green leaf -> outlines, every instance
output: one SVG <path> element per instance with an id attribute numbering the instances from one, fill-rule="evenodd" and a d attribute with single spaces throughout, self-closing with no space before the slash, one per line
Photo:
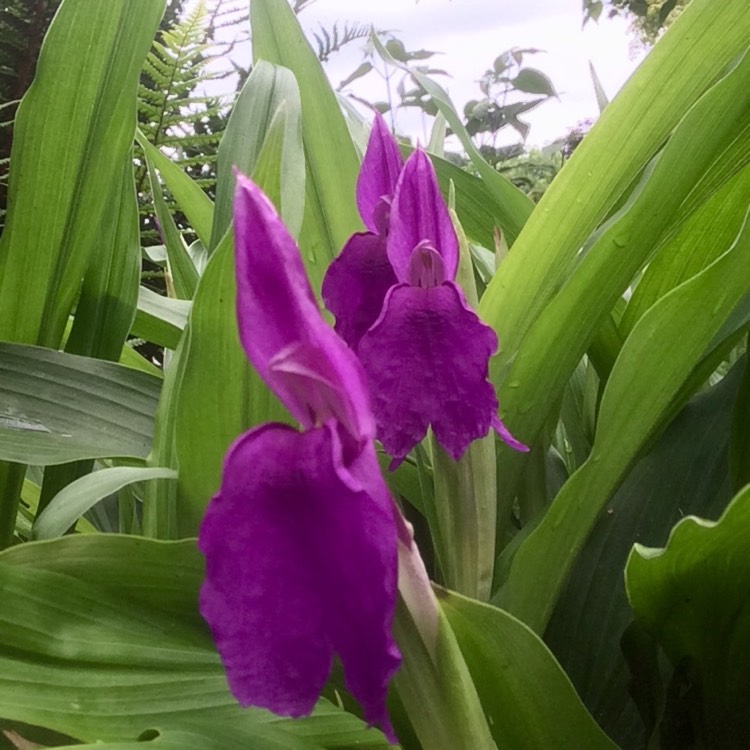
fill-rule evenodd
<path id="1" fill-rule="evenodd" d="M 188 315 L 192 305 L 191 301 L 171 299 L 163 296 L 145 287 L 141 286 L 139 290 L 138 303 L 138 309 L 132 330 L 133 335 L 169 349 L 176 349 L 186 325 Z"/>
<path id="2" fill-rule="evenodd" d="M 431 160 L 435 168 L 443 195 L 447 197 L 450 183 L 454 182 L 456 195 L 456 211 L 467 236 L 484 247 L 494 249 L 496 228 L 503 226 L 505 209 L 502 202 L 487 182 L 469 173 L 448 161 L 430 154 Z"/>
<path id="3" fill-rule="evenodd" d="M 641 449 L 660 426 L 674 399 L 703 353 L 750 285 L 750 226 L 746 224 L 735 244 L 709 267 L 665 296 L 641 318 L 624 344 L 602 397 L 595 441 L 590 458 L 566 483 L 541 522 L 522 543 L 512 562 L 509 578 L 500 595 L 502 604 L 538 632 L 543 632 L 569 572 L 600 512 Z"/>
<path id="4" fill-rule="evenodd" d="M 99 238 L 101 250 L 94 256 L 84 279 L 80 297 L 77 303 L 73 325 L 66 344 L 66 352 L 116 361 L 129 334 L 136 312 L 140 266 L 140 243 L 137 200 L 133 178 L 132 155 L 129 151 L 123 162 L 121 180 L 114 182 L 110 210 L 105 214 Z"/>
<path id="5" fill-rule="evenodd" d="M 209 198 L 199 185 L 149 141 L 141 131 L 137 129 L 135 137 L 149 161 L 156 167 L 169 190 L 200 240 L 207 246 L 211 235 L 211 228 L 214 212 L 214 206 Z"/>
<path id="6" fill-rule="evenodd" d="M 164 198 L 160 184 L 154 168 L 146 156 L 152 198 L 159 226 L 166 247 L 169 277 L 174 287 L 173 296 L 183 300 L 191 300 L 194 294 L 199 275 L 195 266 L 189 254 L 182 235 L 177 227 Z"/>
<path id="7" fill-rule="evenodd" d="M 208 501 L 218 488 L 224 455 L 231 442 L 249 427 L 263 422 L 288 420 L 285 410 L 251 367 L 240 345 L 236 319 L 236 293 L 233 238 L 230 233 L 214 252 L 198 288 L 188 327 L 183 370 L 175 403 L 176 458 L 179 469 L 178 497 L 179 507 L 178 521 L 181 535 L 194 534 Z M 292 194 L 285 192 L 284 165 L 290 161 L 302 160 L 301 144 L 294 131 L 290 132 L 286 125 L 287 99 L 270 122 L 261 151 L 257 157 L 253 179 L 277 205 Z M 287 200 L 281 207 L 294 215 L 295 209 Z M 217 384 L 216 371 L 221 372 L 222 384 Z M 303 194 L 297 190 L 296 194 L 300 200 Z"/>
<path id="8" fill-rule="evenodd" d="M 85 0 L 67 0 L 60 8 L 49 29 L 37 65 L 34 81 L 21 103 L 15 121 L 7 220 L 0 244 L 0 339 L 58 347 L 87 266 L 100 248 L 100 224 L 111 203 L 113 186 L 120 181 L 124 162 L 131 148 L 135 125 L 137 84 L 142 66 L 165 6 L 164 0 L 113 0 L 93 6 Z"/>
<path id="9" fill-rule="evenodd" d="M 398 736 L 411 737 L 415 731 L 421 747 L 436 750 L 470 747 L 474 750 L 497 750 L 481 703 L 465 661 L 447 617 L 434 600 L 430 601 L 431 591 L 426 603 L 420 595 L 412 597 L 411 608 L 400 598 L 397 604 L 393 627 L 394 636 L 404 658 L 394 677 L 394 685 L 403 710 L 391 711 Z M 410 577 L 410 563 L 406 562 L 405 581 Z M 430 611 L 433 607 L 437 609 L 432 623 Z M 401 596 L 410 587 L 400 585 Z"/>
<path id="10" fill-rule="evenodd" d="M 750 558 L 747 541 L 750 531 L 750 488 L 744 488 L 716 523 L 690 516 L 676 525 L 664 550 L 635 545 L 626 565 L 626 584 L 628 596 L 638 622 L 658 640 L 675 668 L 683 677 L 682 696 L 689 707 L 685 714 L 691 726 L 693 736 L 700 737 L 703 748 L 728 750 L 746 748 L 750 740 L 750 714 L 747 710 L 748 675 L 750 671 L 750 604 L 747 582 L 750 578 Z"/>
<path id="11" fill-rule="evenodd" d="M 750 54 L 746 56 L 709 90 L 687 113 L 658 157 L 643 174 L 640 184 L 620 211 L 589 239 L 568 270 L 565 282 L 527 331 L 512 362 L 507 360 L 503 331 L 499 331 L 501 351 L 495 361 L 509 365 L 499 389 L 499 400 L 510 430 L 529 445 L 535 442 L 558 401 L 571 374 L 634 277 L 658 246 L 663 234 L 671 228 L 672 216 L 703 175 L 710 171 L 741 130 L 745 128 L 750 98 Z M 506 449 L 499 453 L 499 474 L 504 477 L 503 492 L 512 498 L 525 461 L 521 455 Z M 515 248 L 501 266 L 482 299 L 480 313 L 491 321 L 493 312 L 485 304 L 497 280 L 519 251 Z M 504 300 L 524 293 L 513 285 L 514 293 Z M 500 370 L 494 369 L 494 378 L 501 376 Z M 559 225 L 553 234 L 555 238 L 561 230 Z"/>
<path id="12" fill-rule="evenodd" d="M 635 323 L 651 305 L 671 290 L 704 268 L 719 256 L 738 233 L 744 221 L 747 208 L 747 196 L 750 189 L 750 167 L 746 167 L 693 213 L 674 235 L 666 240 L 646 270 L 626 308 L 620 327 L 625 335 L 631 331 Z"/>
<path id="13" fill-rule="evenodd" d="M 294 76 L 288 69 L 261 60 L 253 68 L 238 97 L 219 146 L 216 203 L 210 249 L 214 249 L 230 228 L 235 184 L 232 168 L 236 167 L 246 175 L 253 174 L 272 120 L 283 106 L 284 113 L 283 136 L 288 142 L 296 144 L 294 148 L 281 153 L 282 164 L 278 168 L 282 189 L 281 213 L 290 232 L 295 237 L 299 236 L 304 208 L 305 162 L 302 149 L 301 114 L 300 93 Z"/>
<path id="14" fill-rule="evenodd" d="M 608 503 L 593 529 L 569 577 L 568 582 L 544 635 L 545 641 L 553 651 L 595 718 L 623 748 L 640 748 L 644 728 L 628 695 L 628 671 L 621 652 L 620 638 L 633 617 L 624 589 L 623 570 L 634 541 L 655 546 L 665 543 L 673 525 L 688 513 L 717 519 L 732 496 L 726 479 L 729 426 L 742 372 L 740 362 L 719 385 L 695 397 L 680 413 L 646 455 L 641 458 Z"/>
<path id="15" fill-rule="evenodd" d="M 300 246 L 313 289 L 319 290 L 328 264 L 339 252 L 350 235 L 363 227 L 355 205 L 355 185 L 359 167 L 357 155 L 336 97 L 315 53 L 308 43 L 287 0 L 254 0 L 250 7 L 254 59 L 269 61 L 289 68 L 297 79 L 302 103 L 302 122 L 305 162 L 307 171 L 305 194 L 305 211 L 300 241 Z"/>
<path id="16" fill-rule="evenodd" d="M 598 75 L 591 61 L 589 61 L 589 69 L 600 115 L 609 103 L 609 99 Z"/>
<path id="17" fill-rule="evenodd" d="M 374 69 L 371 62 L 365 61 L 358 66 L 353 72 L 339 83 L 337 89 L 339 92 L 354 81 L 364 76 Z"/>
<path id="18" fill-rule="evenodd" d="M 99 501 L 132 483 L 158 479 L 176 479 L 177 475 L 175 470 L 160 468 L 126 467 L 114 467 L 92 472 L 69 484 L 55 496 L 34 522 L 33 535 L 35 539 L 50 539 L 60 536 Z"/>
<path id="19" fill-rule="evenodd" d="M 729 0 L 718 5 L 710 0 L 694 0 L 674 23 L 601 116 L 539 202 L 508 258 L 503 262 L 482 300 L 480 314 L 498 333 L 501 349 L 492 369 L 493 382 L 500 384 L 531 326 L 570 273 L 570 265 L 592 231 L 598 226 L 655 154 L 689 108 L 746 47 L 750 32 L 750 19 L 745 0 Z M 501 392 L 500 405 L 529 403 L 540 392 L 534 383 L 520 382 L 516 394 Z M 556 363 L 546 359 L 544 368 L 555 369 Z M 511 431 L 517 424 L 509 420 Z"/>
<path id="20" fill-rule="evenodd" d="M 159 379 L 120 365 L 40 348 L 0 342 L 0 459 L 38 465 L 58 464 L 86 458 L 113 457 L 145 458 L 150 449 L 154 416 L 160 388 Z"/>
<path id="21" fill-rule="evenodd" d="M 581 702 L 568 678 L 542 640 L 521 622 L 502 610 L 468 599 L 450 591 L 440 594 L 441 606 L 455 634 L 482 702 L 497 747 L 517 750 L 547 748 L 578 750 L 616 750 L 616 746 L 597 725 Z"/>
<path id="22" fill-rule="evenodd" d="M 522 68 L 516 77 L 511 80 L 513 87 L 519 91 L 532 94 L 537 94 L 552 97 L 558 95 L 551 80 L 542 72 L 532 68 Z"/>
<path id="23" fill-rule="evenodd" d="M 322 700 L 311 717 L 298 720 L 282 719 L 260 709 L 240 708 L 228 690 L 226 679 L 207 628 L 197 612 L 198 591 L 203 575 L 203 562 L 193 539 L 175 543 L 157 542 L 129 535 L 77 535 L 17 546 L 0 556 L 0 589 L 4 604 L 0 612 L 0 711 L 5 719 L 46 727 L 87 742 L 116 743 L 113 748 L 127 748 L 139 738 L 147 739 L 163 733 L 165 746 L 168 739 L 184 738 L 189 744 L 178 747 L 244 747 L 266 749 L 317 750 L 356 747 L 384 750 L 388 745 L 380 733 Z M 223 740 L 223 745 L 209 744 L 213 737 Z"/>
<path id="24" fill-rule="evenodd" d="M 240 345 L 235 316 L 235 273 L 232 241 L 225 241 L 214 252 L 198 287 L 187 332 L 186 348 L 183 354 L 186 361 L 174 407 L 176 411 L 176 446 L 179 471 L 179 519 L 180 537 L 195 533 L 208 501 L 219 487 L 221 468 L 225 452 L 234 439 L 251 426 L 266 421 L 284 421 L 288 419 L 279 403 L 251 367 Z"/>

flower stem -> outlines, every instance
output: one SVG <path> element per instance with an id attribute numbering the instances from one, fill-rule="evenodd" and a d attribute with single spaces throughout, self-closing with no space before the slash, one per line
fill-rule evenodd
<path id="1" fill-rule="evenodd" d="M 474 684 L 452 629 L 439 606 L 415 543 L 400 532 L 399 553 L 399 596 L 393 630 L 404 660 L 394 679 L 400 698 L 422 747 L 431 750 L 455 750 L 460 747 L 475 750 L 497 750 Z M 403 532 L 411 533 L 404 523 Z"/>

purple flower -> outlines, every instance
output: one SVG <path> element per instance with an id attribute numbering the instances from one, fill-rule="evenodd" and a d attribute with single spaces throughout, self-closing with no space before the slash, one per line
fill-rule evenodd
<path id="1" fill-rule="evenodd" d="M 361 703 L 367 722 L 379 725 L 393 739 L 385 703 L 388 682 L 401 660 L 391 632 L 397 589 L 397 533 L 395 508 L 382 478 L 373 445 L 375 428 L 360 362 L 322 318 L 306 278 L 296 246 L 263 193 L 249 180 L 238 173 L 234 209 L 238 325 L 242 344 L 255 369 L 303 427 L 301 432 L 282 424 L 264 424 L 238 437 L 225 456 L 221 488 L 209 505 L 200 529 L 199 546 L 206 559 L 206 578 L 201 590 L 200 609 L 211 629 L 233 693 L 241 704 L 260 706 L 282 715 L 301 716 L 311 712 L 329 675 L 334 653 L 341 658 L 348 690 Z"/>
<path id="2" fill-rule="evenodd" d="M 370 232 L 353 236 L 328 271 L 323 284 L 323 298 L 336 319 L 336 330 L 357 353 L 367 374 L 379 438 L 397 466 L 431 426 L 439 443 L 457 461 L 470 443 L 494 429 L 507 444 L 520 451 L 528 448 L 513 437 L 499 418 L 497 397 L 488 377 L 488 360 L 497 350 L 497 338 L 493 330 L 481 322 L 469 306 L 455 281 L 459 259 L 458 240 L 429 159 L 420 149 L 414 152 L 394 179 L 397 145 L 380 118 L 375 121 L 357 185 L 359 209 Z"/>

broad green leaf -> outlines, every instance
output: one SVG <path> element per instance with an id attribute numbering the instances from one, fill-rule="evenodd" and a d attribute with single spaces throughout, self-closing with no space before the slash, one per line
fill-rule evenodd
<path id="1" fill-rule="evenodd" d="M 687 706 L 685 716 L 690 723 L 691 734 L 700 738 L 702 747 L 712 750 L 740 750 L 750 743 L 750 713 L 747 709 L 748 679 L 750 672 L 750 604 L 747 582 L 750 578 L 750 559 L 747 542 L 750 535 L 750 488 L 746 488 L 735 497 L 719 521 L 711 522 L 692 516 L 685 518 L 675 526 L 664 550 L 635 545 L 626 565 L 626 585 L 629 600 L 637 620 L 660 643 L 681 679 L 681 695 Z"/>
<path id="2" fill-rule="evenodd" d="M 305 210 L 300 240 L 301 251 L 314 290 L 319 290 L 328 264 L 339 252 L 350 235 L 363 227 L 355 205 L 355 185 L 359 167 L 357 155 L 336 97 L 315 53 L 308 43 L 287 0 L 253 0 L 250 9 L 254 60 L 265 60 L 289 68 L 297 79 L 302 103 L 302 126 L 306 169 Z"/>
<path id="3" fill-rule="evenodd" d="M 188 327 L 182 377 L 175 403 L 175 444 L 178 469 L 179 532 L 184 536 L 194 534 L 209 498 L 218 490 L 224 454 L 234 439 L 251 426 L 268 421 L 284 421 L 288 419 L 284 409 L 251 367 L 240 345 L 236 319 L 236 294 L 233 238 L 229 232 L 213 254 L 199 285 Z M 286 128 L 287 99 L 271 121 L 252 176 L 254 180 L 278 206 L 285 193 L 283 175 L 285 162 L 302 158 L 301 145 L 295 135 Z M 281 210 L 295 211 L 288 201 L 280 205 Z"/>
<path id="4" fill-rule="evenodd" d="M 153 423 L 160 387 L 159 379 L 120 365 L 36 347 L 0 343 L 0 459 L 40 465 L 56 464 L 88 458 L 111 457 L 145 458 L 150 450 Z"/>
<path id="5" fill-rule="evenodd" d="M 624 589 L 623 570 L 634 541 L 651 546 L 663 545 L 675 523 L 689 513 L 717 519 L 732 495 L 726 478 L 728 434 L 742 369 L 741 363 L 719 385 L 695 397 L 680 413 L 646 455 L 639 460 L 607 505 L 580 554 L 545 633 L 545 641 L 555 654 L 594 717 L 624 749 L 636 749 L 642 745 L 643 727 L 628 694 L 628 672 L 620 647 L 620 640 L 632 616 Z"/>
<path id="6" fill-rule="evenodd" d="M 385 61 L 405 70 L 426 90 L 452 130 L 458 137 L 477 171 L 495 200 L 498 211 L 498 222 L 507 238 L 509 245 L 514 242 L 533 209 L 533 204 L 530 199 L 502 175 L 483 158 L 473 142 L 456 111 L 446 91 L 428 76 L 395 61 L 376 36 L 372 34 L 370 38 L 375 48 Z"/>
<path id="7" fill-rule="evenodd" d="M 524 338 L 499 390 L 499 400 L 510 430 L 527 444 L 535 442 L 558 401 L 571 374 L 638 271 L 656 248 L 662 235 L 671 225 L 671 217 L 699 179 L 712 167 L 745 124 L 750 107 L 750 55 L 745 55 L 733 70 L 712 87 L 686 114 L 660 154 L 645 171 L 640 184 L 620 211 L 592 236 L 569 270 L 569 278 L 536 319 Z M 503 492 L 512 498 L 524 463 L 522 455 L 505 448 L 499 455 L 499 474 L 504 477 Z M 485 304 L 494 284 L 494 279 L 482 299 L 480 314 L 491 315 Z M 497 279 L 518 250 L 514 250 L 498 270 Z M 607 356 L 602 377 L 611 365 Z M 610 348 L 617 352 L 618 343 Z"/>
<path id="8" fill-rule="evenodd" d="M 100 250 L 93 258 L 84 278 L 81 294 L 76 306 L 74 322 L 66 344 L 66 352 L 116 361 L 129 334 L 136 312 L 140 265 L 140 244 L 137 201 L 133 177 L 132 155 L 129 151 L 121 166 L 121 179 L 113 183 L 111 204 L 103 219 L 99 238 Z"/>
<path id="9" fill-rule="evenodd" d="M 113 187 L 121 180 L 123 164 L 131 147 L 135 127 L 137 86 L 143 62 L 165 7 L 165 0 L 111 0 L 93 5 L 85 0 L 67 0 L 60 8 L 49 29 L 38 62 L 35 79 L 20 105 L 15 122 L 9 186 L 9 213 L 0 244 L 0 339 L 56 347 L 60 342 L 71 309 L 92 256 L 100 250 L 100 224 L 110 205 Z"/>
<path id="10" fill-rule="evenodd" d="M 132 483 L 160 479 L 176 479 L 177 475 L 174 470 L 161 468 L 127 467 L 112 467 L 89 473 L 64 487 L 37 517 L 34 524 L 33 535 L 35 539 L 50 539 L 60 536 L 99 501 Z"/>
<path id="11" fill-rule="evenodd" d="M 493 381 L 500 384 L 529 329 L 570 272 L 570 264 L 588 237 L 648 163 L 690 107 L 731 61 L 746 48 L 750 34 L 750 19 L 745 0 L 728 0 L 719 4 L 710 0 L 694 0 L 674 23 L 604 112 L 544 195 L 483 298 L 480 313 L 498 333 L 501 350 L 493 369 Z M 538 392 L 531 383 L 519 383 L 517 395 L 504 394 L 507 402 L 528 403 Z M 554 370 L 557 364 L 548 360 L 544 366 Z M 509 428 L 517 427 L 512 419 Z"/>
<path id="12" fill-rule="evenodd" d="M 207 246 L 211 235 L 211 228 L 214 212 L 214 207 L 210 199 L 202 189 L 184 171 L 152 144 L 146 138 L 138 129 L 135 137 L 150 162 L 156 167 L 169 190 L 195 232 L 203 243 Z"/>
<path id="13" fill-rule="evenodd" d="M 722 253 L 739 231 L 745 218 L 748 205 L 747 195 L 750 190 L 750 167 L 746 167 L 702 206 L 689 217 L 676 234 L 662 246 L 639 282 L 629 303 L 620 325 L 625 334 L 629 333 L 635 323 L 654 302 L 712 262 Z"/>
<path id="14" fill-rule="evenodd" d="M 179 469 L 179 522 L 180 536 L 195 534 L 207 502 L 218 489 L 223 458 L 228 447 L 239 435 L 251 426 L 264 421 L 283 421 L 288 418 L 275 397 L 261 381 L 250 365 L 240 345 L 235 316 L 234 242 L 228 241 L 220 244 L 212 256 L 199 285 L 186 334 L 185 364 L 175 405 L 176 450 Z"/>
<path id="15" fill-rule="evenodd" d="M 121 535 L 80 535 L 17 546 L 0 556 L 0 589 L 4 604 L 0 612 L 0 714 L 6 719 L 46 727 L 90 743 L 130 743 L 163 733 L 165 737 L 222 737 L 225 747 L 313 750 L 360 747 L 372 750 L 388 747 L 382 735 L 322 700 L 311 717 L 298 720 L 282 719 L 260 709 L 241 709 L 232 696 L 208 630 L 197 612 L 198 591 L 203 575 L 203 561 L 192 539 L 174 544 Z"/>
<path id="16" fill-rule="evenodd" d="M 210 248 L 212 252 L 230 228 L 235 182 L 232 172 L 234 166 L 247 175 L 253 174 L 272 120 L 283 105 L 284 119 L 283 136 L 296 147 L 281 153 L 282 164 L 278 167 L 280 181 L 283 185 L 281 206 L 286 225 L 292 235 L 298 237 L 301 228 L 304 206 L 305 162 L 302 156 L 300 94 L 294 75 L 288 69 L 261 60 L 254 66 L 235 103 L 220 144 L 218 155 L 218 172 L 215 209 Z"/>
<path id="17" fill-rule="evenodd" d="M 128 153 L 122 164 L 120 180 L 113 183 L 111 204 L 101 223 L 101 250 L 94 255 L 84 279 L 71 330 L 64 349 L 71 353 L 114 361 L 118 359 L 130 331 L 136 312 L 141 263 L 138 207 L 133 175 L 132 152 Z M 46 468 L 39 507 L 43 508 L 61 489 L 74 480 L 92 470 L 92 460 L 85 460 Z"/>
<path id="18" fill-rule="evenodd" d="M 132 331 L 133 335 L 147 340 L 169 349 L 176 349 L 185 327 L 192 303 L 187 300 L 178 300 L 165 297 L 145 287 L 141 286 L 139 290 L 138 303 L 138 308 Z"/>
<path id="19" fill-rule="evenodd" d="M 447 617 L 466 661 L 487 717 L 497 747 L 518 750 L 548 748 L 576 750 L 616 750 L 616 746 L 597 725 L 581 702 L 567 676 L 541 639 L 525 625 L 504 611 L 446 591 L 440 595 L 441 608 Z"/>
<path id="20" fill-rule="evenodd" d="M 194 295 L 199 275 L 195 266 L 189 254 L 182 235 L 177 227 L 164 198 L 160 184 L 154 168 L 150 160 L 146 156 L 152 198 L 160 230 L 166 247 L 169 273 L 168 284 L 172 283 L 174 290 L 171 295 L 183 300 L 190 300 Z"/>
<path id="21" fill-rule="evenodd" d="M 508 580 L 500 593 L 501 604 L 540 633 L 544 630 L 567 577 L 597 518 L 628 469 L 648 440 L 660 426 L 676 395 L 703 353 L 750 285 L 750 227 L 746 224 L 734 245 L 710 266 L 662 298 L 638 322 L 623 347 L 603 394 L 594 446 L 588 460 L 566 483 L 541 522 L 522 543 L 512 562 Z"/>
<path id="22" fill-rule="evenodd" d="M 146 464 L 151 467 L 166 467 L 177 469 L 178 465 L 176 449 L 176 426 L 178 398 L 186 369 L 187 335 L 181 339 L 166 369 L 155 419 L 152 449 Z M 177 520 L 177 491 L 176 482 L 149 483 L 144 493 L 142 530 L 145 536 L 157 539 L 175 539 L 180 537 Z"/>

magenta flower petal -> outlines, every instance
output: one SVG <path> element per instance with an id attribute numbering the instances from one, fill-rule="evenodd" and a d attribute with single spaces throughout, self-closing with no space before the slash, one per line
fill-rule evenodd
<path id="1" fill-rule="evenodd" d="M 300 716 L 311 712 L 329 673 L 334 652 L 340 656 L 349 690 L 363 707 L 366 721 L 379 725 L 394 739 L 384 706 L 388 681 L 399 665 L 400 655 L 391 635 L 396 591 L 397 533 L 393 506 L 381 476 L 371 442 L 353 462 L 345 466 L 335 420 L 301 434 L 284 425 L 270 424 L 241 435 L 226 455 L 221 488 L 209 505 L 200 530 L 199 546 L 206 558 L 206 578 L 201 591 L 201 611 L 210 626 L 233 693 L 242 705 L 261 706 L 283 715 Z"/>
<path id="2" fill-rule="evenodd" d="M 322 296 L 327 308 L 336 318 L 335 331 L 355 350 L 361 338 L 379 316 L 387 292 L 397 281 L 387 257 L 385 237 L 371 233 L 360 233 L 351 237 L 340 254 L 330 266 L 323 281 Z"/>
<path id="3" fill-rule="evenodd" d="M 458 460 L 472 441 L 485 435 L 495 422 L 498 404 L 494 389 L 488 380 L 488 360 L 497 348 L 497 335 L 467 307 L 459 290 L 454 283 L 448 282 L 436 287 L 420 288 L 404 284 L 394 287 L 387 296 L 381 317 L 361 340 L 358 352 L 368 376 L 380 441 L 398 464 L 425 435 L 430 424 L 438 441 L 454 460 Z"/>
<path id="4" fill-rule="evenodd" d="M 396 140 L 388 128 L 382 116 L 376 112 L 365 154 L 358 177 L 356 191 L 359 212 L 369 232 L 380 233 L 381 229 L 377 208 L 382 198 L 392 196 L 403 165 L 403 159 Z"/>
<path id="5" fill-rule="evenodd" d="M 238 172 L 234 206 L 235 255 L 237 287 L 237 315 L 240 339 L 249 359 L 260 375 L 303 427 L 311 427 L 334 415 L 356 439 L 373 437 L 374 429 L 363 372 L 356 357 L 322 318 L 306 277 L 297 247 L 271 204 L 259 188 Z"/>
<path id="6" fill-rule="evenodd" d="M 446 278 L 452 281 L 456 275 L 458 264 L 458 240 L 447 208 L 440 192 L 433 166 L 425 153 L 417 149 L 406 161 L 397 184 L 391 208 L 387 251 L 388 257 L 399 281 L 403 283 L 409 283 L 409 269 L 412 252 L 418 245 L 428 243 L 442 257 Z"/>

